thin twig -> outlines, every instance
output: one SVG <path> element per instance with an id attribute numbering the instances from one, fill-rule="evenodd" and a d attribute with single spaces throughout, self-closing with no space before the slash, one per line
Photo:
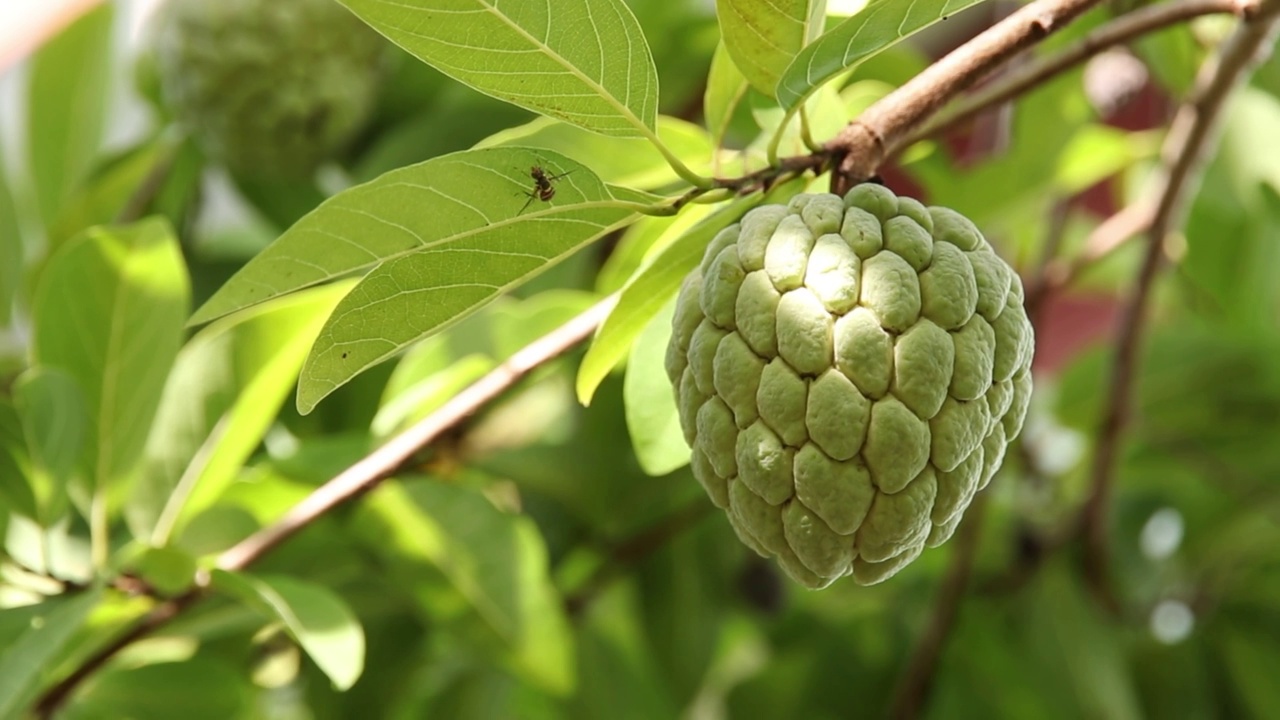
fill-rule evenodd
<path id="1" fill-rule="evenodd" d="M 1160 266 L 1165 238 L 1182 224 L 1207 153 L 1214 146 L 1216 125 L 1227 97 L 1250 70 L 1270 52 L 1280 21 L 1280 0 L 1264 0 L 1257 13 L 1243 21 L 1217 54 L 1202 67 L 1191 97 L 1179 108 L 1162 148 L 1154 214 L 1146 236 L 1145 254 L 1129 298 L 1122 308 L 1113 357 L 1107 404 L 1097 433 L 1089 495 L 1082 509 L 1081 528 L 1084 535 L 1086 579 L 1102 604 L 1112 610 L 1118 608 L 1109 584 L 1110 506 L 1121 440 L 1133 409 L 1133 385 L 1153 283 Z"/>
<path id="2" fill-rule="evenodd" d="M 44 693 L 35 707 L 35 716 L 44 719 L 51 718 L 82 682 L 107 663 L 119 652 L 165 625 L 203 596 L 202 588 L 194 588 L 182 595 L 162 603 L 153 609 L 139 622 L 85 660 L 70 674 Z"/>
<path id="3" fill-rule="evenodd" d="M 607 316 L 618 299 L 614 293 L 559 327 L 523 348 L 493 370 L 462 391 L 440 408 L 318 488 L 288 511 L 281 519 L 257 532 L 221 554 L 216 561 L 217 567 L 226 570 L 241 570 L 332 509 L 371 489 L 384 479 L 401 470 L 421 449 L 495 399 L 529 373 L 587 339 Z"/>
<path id="4" fill-rule="evenodd" d="M 1091 32 L 1078 42 L 1056 53 L 1039 58 L 1014 68 L 1003 77 L 957 102 L 953 108 L 936 116 L 903 141 L 900 147 L 904 148 L 923 139 L 938 135 L 966 122 L 980 112 L 1018 96 L 1111 47 L 1128 42 L 1136 38 L 1203 15 L 1229 13 L 1246 17 L 1257 10 L 1259 0 L 1175 0 L 1170 2 L 1148 5 L 1119 17 Z"/>
<path id="5" fill-rule="evenodd" d="M 569 616 L 580 616 L 593 599 L 626 569 L 654 553 L 672 539 L 694 526 L 708 515 L 715 507 L 704 497 L 700 497 L 641 531 L 617 544 L 610 550 L 609 557 L 577 590 L 565 597 L 564 606 Z"/>
<path id="6" fill-rule="evenodd" d="M 932 612 L 925 629 L 918 639 L 905 669 L 895 690 L 887 717 L 893 720 L 912 720 L 920 716 L 927 703 L 940 658 L 955 622 L 971 576 L 981 534 L 985 506 L 989 492 L 977 494 L 971 503 L 961 524 L 947 571 L 937 591 Z"/>
<path id="7" fill-rule="evenodd" d="M 837 173 L 843 180 L 836 190 L 841 193 L 853 184 L 873 177 L 882 162 L 901 148 L 914 129 L 933 112 L 995 68 L 1048 35 L 1060 29 L 1081 13 L 1097 4 L 1101 0 L 1035 0 L 989 28 L 958 48 L 870 107 L 840 132 L 826 147 L 843 155 Z"/>

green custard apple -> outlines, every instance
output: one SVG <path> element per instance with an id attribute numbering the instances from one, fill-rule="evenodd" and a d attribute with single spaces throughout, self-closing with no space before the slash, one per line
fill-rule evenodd
<path id="1" fill-rule="evenodd" d="M 373 110 L 389 44 L 335 0 L 168 0 L 157 12 L 154 27 L 156 67 L 166 103 L 180 122 L 195 134 L 206 154 L 237 172 L 272 178 L 304 177 L 337 152 L 360 130 Z"/>
<path id="2" fill-rule="evenodd" d="M 863 585 L 881 582 L 950 537 L 976 492 L 985 487 L 1002 462 L 1007 444 L 1020 432 L 1032 389 L 1033 334 L 1019 277 L 993 250 L 973 223 L 953 210 L 925 205 L 875 184 L 862 184 L 842 198 L 829 194 L 799 194 L 787 204 L 757 207 L 717 235 L 679 293 L 666 360 L 684 435 L 692 449 L 692 471 L 745 543 L 763 556 L 775 558 L 788 575 L 809 588 L 820 588 L 847 574 Z"/>

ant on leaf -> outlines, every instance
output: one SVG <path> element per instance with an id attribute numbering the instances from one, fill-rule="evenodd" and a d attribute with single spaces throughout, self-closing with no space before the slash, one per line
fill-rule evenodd
<path id="1" fill-rule="evenodd" d="M 541 166 L 535 165 L 530 168 L 530 176 L 534 182 L 533 190 L 520 193 L 528 198 L 517 215 L 522 214 L 535 199 L 547 202 L 554 198 L 556 191 L 553 182 L 571 174 L 573 170 L 553 175 L 549 175 Z"/>

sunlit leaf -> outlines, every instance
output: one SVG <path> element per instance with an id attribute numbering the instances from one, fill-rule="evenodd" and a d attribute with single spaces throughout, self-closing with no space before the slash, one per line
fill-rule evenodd
<path id="1" fill-rule="evenodd" d="M 255 608 L 271 619 L 282 622 L 290 634 L 340 691 L 350 688 L 360 676 L 364 667 L 365 639 L 360 623 L 345 602 L 334 592 L 320 585 L 285 576 L 259 576 L 216 570 L 212 573 L 214 586 L 236 597 Z"/>
<path id="2" fill-rule="evenodd" d="M 349 239 L 348 252 L 359 243 L 393 247 L 400 252 L 371 271 L 339 304 L 320 333 L 301 375 L 297 408 L 308 413 L 317 402 L 362 371 L 402 351 L 405 347 L 467 316 L 494 298 L 534 277 L 606 233 L 631 221 L 647 196 L 603 184 L 585 168 L 548 151 L 496 148 L 456 154 L 448 158 L 483 158 L 487 165 L 468 165 L 476 181 L 469 188 L 476 204 L 466 204 L 460 187 L 452 197 L 437 189 L 424 194 L 424 186 L 391 180 L 396 171 L 373 183 L 388 190 L 379 196 L 352 197 L 347 204 L 325 204 L 282 238 L 274 248 L 300 232 Z M 517 167 L 527 167 L 540 161 L 546 172 L 561 175 L 554 198 L 520 215 L 519 192 L 525 192 Z M 306 269 L 316 274 L 317 262 Z M 419 200 L 413 205 L 405 193 Z"/>
<path id="3" fill-rule="evenodd" d="M 234 477 L 272 423 L 291 388 L 322 323 L 351 283 L 340 283 L 269 302 L 206 327 L 182 348 L 168 381 L 152 432 L 148 438 L 146 465 L 126 512 L 136 535 L 163 546 L 187 519 L 211 504 Z"/>
<path id="4" fill-rule="evenodd" d="M 6 168 L 5 159 L 2 146 L 0 148 L 0 329 L 6 328 L 11 324 L 13 305 L 20 288 L 24 263 L 24 244 L 16 204 Z"/>
<path id="5" fill-rule="evenodd" d="M 675 293 L 686 275 L 698 264 L 708 243 L 716 233 L 736 221 L 745 212 L 760 201 L 759 195 L 738 200 L 717 211 L 673 242 L 664 250 L 651 258 L 631 279 L 623 290 L 618 304 L 600 328 L 579 369 L 576 387 L 579 401 L 588 405 L 601 381 L 629 352 L 631 345 L 651 320 Z"/>
<path id="6" fill-rule="evenodd" d="M 82 627 L 88 614 L 101 600 L 102 592 L 95 588 L 73 597 L 49 600 L 42 604 L 37 612 L 18 611 L 28 618 L 27 628 L 0 651 L 0 718 L 21 717 L 23 706 L 37 691 L 41 680 L 50 672 L 70 640 Z"/>
<path id="7" fill-rule="evenodd" d="M 908 3 L 897 0 L 869 0 L 860 11 L 801 50 L 782 74 L 774 93 L 784 108 L 792 108 L 822 84 L 869 57 L 931 25 L 976 4 L 982 0 L 914 0 Z"/>
<path id="8" fill-rule="evenodd" d="M 547 552 L 536 526 L 527 518 L 503 513 L 478 492 L 464 487 L 424 480 L 382 486 L 367 502 L 368 508 L 386 528 L 377 540 L 380 547 L 414 560 L 431 563 L 439 568 L 501 642 L 519 674 L 547 690 L 562 695 L 574 686 L 573 638 L 559 598 L 548 577 Z"/>
<path id="9" fill-rule="evenodd" d="M 40 214 L 47 226 L 54 221 L 62 204 L 90 168 L 99 145 L 104 127 L 111 66 L 111 38 L 115 3 L 102 3 L 71 24 L 34 56 L 30 71 L 27 109 L 28 155 Z"/>
<path id="10" fill-rule="evenodd" d="M 651 320 L 632 345 L 624 384 L 624 393 L 627 422 L 636 456 L 645 472 L 655 476 L 664 475 L 686 465 L 690 460 L 690 451 L 680 427 L 673 392 L 665 370 L 664 360 L 671 331 L 671 318 L 674 313 L 675 303 L 673 298 Z"/>
<path id="11" fill-rule="evenodd" d="M 658 96 L 657 75 L 650 52 L 636 19 L 621 0 L 558 0 L 553 4 L 486 0 L 341 0 L 349 9 L 394 42 L 442 72 L 482 92 L 520 106 L 607 135 L 638 137 L 650 135 L 654 127 Z"/>
<path id="12" fill-rule="evenodd" d="M 553 150 L 588 167 L 605 182 L 643 189 L 655 189 L 679 180 L 678 176 L 655 147 L 643 139 L 601 136 L 550 118 L 537 118 L 525 124 L 501 131 L 477 143 L 475 147 L 518 146 Z M 696 124 L 661 114 L 657 121 L 657 134 L 671 151 L 680 157 L 696 172 L 707 172 L 713 144 L 706 131 Z"/>
<path id="13" fill-rule="evenodd" d="M 34 300 L 34 357 L 37 365 L 63 370 L 81 386 L 89 418 L 84 469 L 85 477 L 96 487 L 124 477 L 136 467 L 170 367 L 181 343 L 190 290 L 181 252 L 167 221 L 147 220 L 130 226 L 93 228 L 71 240 L 53 257 L 44 272 Z"/>
<path id="14" fill-rule="evenodd" d="M 715 0 L 722 36 L 722 42 L 733 62 L 752 87 L 767 95 L 772 96 L 782 74 L 802 47 L 822 31 L 826 2 L 822 0 Z"/>
<path id="15" fill-rule="evenodd" d="M 750 86 L 743 74 L 734 63 L 722 40 L 712 59 L 703 100 L 703 114 L 714 145 L 719 148 L 723 143 L 736 108 L 746 94 Z"/>

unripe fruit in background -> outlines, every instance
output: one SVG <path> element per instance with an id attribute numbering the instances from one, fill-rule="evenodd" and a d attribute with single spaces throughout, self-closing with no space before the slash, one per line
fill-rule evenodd
<path id="1" fill-rule="evenodd" d="M 859 585 L 881 582 L 950 537 L 976 492 L 984 488 L 1003 461 L 1006 446 L 1020 431 L 1031 394 L 1032 329 L 1024 309 L 1022 282 L 969 220 L 949 209 L 926 206 L 876 185 L 864 183 L 842 198 L 828 194 L 797 195 L 789 204 L 757 207 L 713 238 L 699 267 L 686 279 L 678 298 L 665 368 L 674 386 L 682 430 L 692 449 L 692 471 L 746 545 L 777 562 L 797 582 L 816 589 L 850 573 Z"/>
<path id="2" fill-rule="evenodd" d="M 179 121 L 195 134 L 206 154 L 235 171 L 262 177 L 289 178 L 305 176 L 341 149 L 360 130 L 373 109 L 388 43 L 334 0 L 167 0 L 155 16 L 155 59 L 165 99 Z"/>

